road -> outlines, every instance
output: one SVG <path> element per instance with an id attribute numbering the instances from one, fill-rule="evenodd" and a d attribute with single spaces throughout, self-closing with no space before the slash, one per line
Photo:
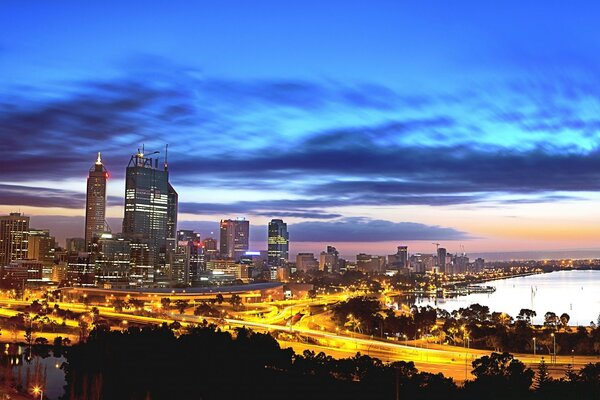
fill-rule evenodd
<path id="1" fill-rule="evenodd" d="M 224 319 L 227 328 L 246 327 L 261 331 L 289 333 L 290 338 L 279 338 L 282 347 L 290 347 L 300 353 L 306 350 L 321 351 L 334 357 L 350 357 L 358 352 L 387 361 L 413 361 L 419 370 L 434 373 L 440 372 L 458 381 L 470 378 L 471 362 L 484 355 L 489 355 L 490 351 L 471 349 L 454 346 L 427 344 L 424 340 L 412 341 L 412 347 L 403 342 L 378 339 L 350 332 L 331 332 L 331 326 L 322 326 L 318 329 L 311 329 L 310 324 L 286 325 L 289 318 L 297 312 L 305 310 L 310 306 L 320 305 L 327 306 L 339 300 L 338 296 L 315 301 L 310 299 L 284 302 L 272 302 L 261 305 L 267 314 L 266 318 L 255 314 L 241 312 L 231 318 Z M 220 319 L 186 314 L 172 314 L 161 316 L 144 316 L 125 311 L 117 312 L 112 308 L 100 305 L 93 305 L 99 309 L 101 316 L 124 322 L 118 326 L 123 327 L 132 322 L 140 324 L 158 324 L 178 321 L 184 326 L 190 323 L 197 323 L 205 319 L 216 323 Z M 551 374 L 558 377 L 562 375 L 567 364 L 574 362 L 574 368 L 577 369 L 589 363 L 600 362 L 599 357 L 589 356 L 558 356 L 556 366 L 549 364 Z M 16 300 L 0 299 L 0 315 L 9 316 L 17 314 L 16 306 L 24 306 L 31 303 Z M 542 355 L 522 354 L 514 354 L 516 358 L 535 369 L 541 360 Z M 59 308 L 76 312 L 88 312 L 91 307 L 80 303 L 59 302 Z M 546 363 L 550 361 L 549 356 L 545 355 Z M 293 336 L 299 341 L 290 341 Z"/>

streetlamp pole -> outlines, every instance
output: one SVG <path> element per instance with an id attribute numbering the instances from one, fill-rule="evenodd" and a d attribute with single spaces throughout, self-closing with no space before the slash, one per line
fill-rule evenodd
<path id="1" fill-rule="evenodd" d="M 536 356 L 536 337 L 533 337 L 533 355 Z"/>
<path id="2" fill-rule="evenodd" d="M 556 364 L 556 337 L 554 333 L 552 334 L 553 340 L 553 350 L 554 364 Z"/>

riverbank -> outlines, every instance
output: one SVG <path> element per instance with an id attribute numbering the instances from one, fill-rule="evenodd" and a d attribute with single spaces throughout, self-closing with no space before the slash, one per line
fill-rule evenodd
<path id="1" fill-rule="evenodd" d="M 523 272 L 508 275 L 488 277 L 483 277 L 470 280 L 466 280 L 455 282 L 449 282 L 444 285 L 466 286 L 479 284 L 489 282 L 515 278 L 521 277 L 525 277 L 535 275 L 549 273 L 555 271 L 545 271 L 541 269 L 537 270 L 537 269 L 533 271 Z"/>

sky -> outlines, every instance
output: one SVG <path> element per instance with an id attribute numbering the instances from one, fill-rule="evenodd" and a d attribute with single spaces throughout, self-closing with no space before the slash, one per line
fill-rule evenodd
<path id="1" fill-rule="evenodd" d="M 0 213 L 19 211 L 31 216 L 35 228 L 50 228 L 58 238 L 83 235 L 86 175 L 99 150 L 110 174 L 108 208 L 109 226 L 119 232 L 123 214 L 124 172 L 129 158 L 140 147 L 162 151 L 168 142 L 171 181 L 180 196 L 180 226 L 211 234 L 220 219 L 244 216 L 252 222 L 251 245 L 256 249 L 266 248 L 266 225 L 271 218 L 283 218 L 289 225 L 293 251 L 319 251 L 334 243 L 348 258 L 359 252 L 390 255 L 398 245 L 408 244 L 411 251 L 432 252 L 438 242 L 454 253 L 465 247 L 466 253 L 600 249 L 600 193 L 600 32 L 597 28 L 598 5 L 591 2 L 522 2 L 282 1 L 46 2 L 4 0 L 0 6 Z"/>

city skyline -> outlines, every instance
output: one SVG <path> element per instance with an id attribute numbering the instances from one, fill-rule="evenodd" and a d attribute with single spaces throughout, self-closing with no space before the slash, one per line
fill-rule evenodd
<path id="1" fill-rule="evenodd" d="M 31 218 L 31 227 L 50 230 L 62 242 L 66 236 L 84 237 L 86 173 L 97 150 L 110 173 L 107 190 L 107 220 L 115 232 L 123 215 L 124 171 L 133 147 L 161 150 L 169 143 L 169 171 L 179 195 L 179 228 L 218 233 L 218 220 L 245 216 L 263 236 L 250 235 L 253 250 L 266 250 L 267 224 L 272 219 L 282 218 L 289 226 L 291 255 L 309 250 L 317 254 L 332 244 L 343 254 L 391 254 L 398 245 L 433 254 L 437 241 L 454 254 L 464 245 L 468 253 L 597 249 L 600 226 L 596 208 L 600 195 L 600 163 L 598 118 L 600 83 L 596 69 L 597 37 L 593 7 L 517 5 L 495 10 L 473 3 L 435 6 L 439 12 L 432 16 L 425 5 L 401 5 L 384 2 L 379 9 L 333 2 L 324 6 L 312 2 L 301 8 L 267 2 L 256 7 L 156 5 L 141 8 L 133 3 L 115 5 L 109 16 L 98 16 L 94 6 L 74 3 L 48 8 L 8 2 L 0 19 L 6 33 L 0 41 L 0 104 L 1 167 L 0 214 L 20 211 Z M 26 28 L 15 23 L 26 18 L 33 23 Z"/>

